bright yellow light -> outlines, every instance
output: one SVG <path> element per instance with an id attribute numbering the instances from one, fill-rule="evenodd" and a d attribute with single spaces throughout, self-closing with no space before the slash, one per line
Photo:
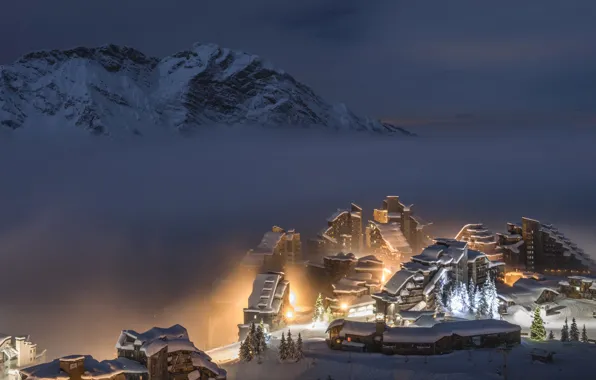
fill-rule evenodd
<path id="1" fill-rule="evenodd" d="M 348 306 L 346 303 L 342 303 L 340 306 L 341 309 L 343 310 L 347 310 Z"/>
<path id="2" fill-rule="evenodd" d="M 296 294 L 291 291 L 290 290 L 289 301 L 292 306 L 295 306 L 296 298 Z"/>
<path id="3" fill-rule="evenodd" d="M 286 313 L 286 318 L 288 319 L 292 319 L 294 316 L 294 314 L 292 310 L 288 310 Z"/>
<path id="4" fill-rule="evenodd" d="M 390 274 L 392 273 L 390 269 L 385 267 L 384 270 L 385 273 Z"/>

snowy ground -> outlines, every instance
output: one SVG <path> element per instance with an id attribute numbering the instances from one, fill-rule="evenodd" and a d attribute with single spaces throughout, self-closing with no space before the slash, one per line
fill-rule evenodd
<path id="1" fill-rule="evenodd" d="M 413 380 L 435 380 L 498 379 L 502 378 L 504 359 L 503 354 L 494 350 L 459 351 L 448 355 L 423 357 L 387 356 L 380 354 L 350 353 L 330 350 L 322 340 L 314 338 L 305 341 L 305 359 L 297 363 L 279 363 L 273 347 L 261 365 L 256 362 L 246 363 L 236 363 L 224 366 L 228 372 L 228 379 L 261 380 L 282 380 L 286 379 L 325 380 L 330 377 L 335 380 L 382 380 L 386 379 Z M 537 343 L 524 340 L 521 346 L 515 347 L 507 357 L 508 379 L 538 379 L 543 380 L 570 379 L 576 376 L 583 378 L 588 374 L 596 373 L 596 344 L 550 342 Z M 554 364 L 532 363 L 529 352 L 535 347 L 556 352 Z"/>
<path id="2" fill-rule="evenodd" d="M 584 324 L 590 339 L 596 339 L 596 318 L 593 317 L 593 312 L 596 311 L 596 301 L 586 300 L 563 299 L 555 302 L 558 307 L 557 314 L 544 316 L 545 326 L 547 331 L 552 331 L 557 339 L 564 324 L 565 318 L 567 318 L 570 325 L 574 316 L 580 332 Z M 533 318 L 532 313 L 520 306 L 513 306 L 508 309 L 509 314 L 503 317 L 506 320 L 522 327 L 522 331 L 529 333 L 529 329 Z"/>

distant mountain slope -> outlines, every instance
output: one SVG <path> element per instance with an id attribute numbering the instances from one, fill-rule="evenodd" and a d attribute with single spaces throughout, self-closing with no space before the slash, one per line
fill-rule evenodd
<path id="1" fill-rule="evenodd" d="M 62 51 L 43 51 L 27 54 L 12 65 L 0 66 L 0 129 L 43 130 L 84 130 L 100 135 L 145 134 L 157 129 L 190 132 L 199 126 L 221 124 L 247 124 L 271 127 L 317 127 L 336 130 L 350 130 L 405 134 L 410 133 L 393 125 L 355 115 L 342 104 L 329 104 L 310 89 L 283 71 L 276 69 L 256 56 L 219 47 L 212 44 L 195 44 L 192 49 L 160 59 L 149 57 L 132 48 L 111 45 L 94 48 L 78 48 Z"/>

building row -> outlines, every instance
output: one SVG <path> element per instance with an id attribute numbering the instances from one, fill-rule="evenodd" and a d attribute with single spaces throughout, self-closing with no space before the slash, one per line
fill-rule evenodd
<path id="1" fill-rule="evenodd" d="M 436 238 L 434 244 L 427 246 L 419 255 L 413 255 L 409 261 L 401 264 L 401 269 L 394 273 L 390 279 L 385 283 L 380 292 L 372 295 L 376 302 L 377 312 L 382 314 L 386 321 L 393 324 L 399 317 L 400 312 L 411 310 L 434 310 L 438 287 L 441 282 L 454 284 L 461 283 L 467 285 L 470 281 L 477 286 L 484 285 L 489 275 L 499 278 L 504 272 L 504 263 L 491 261 L 484 253 L 468 248 L 468 242 L 452 239 Z"/>
<path id="2" fill-rule="evenodd" d="M 521 224 L 507 223 L 507 233 L 498 233 L 498 248 L 502 253 L 509 270 L 516 270 L 564 275 L 578 275 L 594 273 L 596 269 L 596 262 L 582 249 L 551 224 L 542 223 L 538 220 L 522 217 Z"/>
<path id="3" fill-rule="evenodd" d="M 131 330 L 123 330 L 118 338 L 116 346 L 117 352 L 117 358 L 112 360 L 105 360 L 100 362 L 88 355 L 73 355 L 60 358 L 47 363 L 40 364 L 19 370 L 20 380 L 97 380 L 101 379 L 118 380 L 208 380 L 213 379 L 224 380 L 227 376 L 226 371 L 213 362 L 207 354 L 196 348 L 190 340 L 186 329 L 178 324 L 168 328 L 160 328 L 156 327 L 142 333 Z"/>
<path id="4" fill-rule="evenodd" d="M 332 322 L 327 329 L 328 336 L 326 340 L 330 348 L 340 350 L 378 352 L 389 354 L 412 355 L 433 355 L 444 354 L 459 350 L 473 348 L 496 347 L 504 345 L 515 345 L 521 342 L 521 327 L 502 320 L 466 320 L 451 322 L 439 322 L 427 327 L 389 327 L 383 321 L 371 322 L 359 322 L 340 319 Z"/>

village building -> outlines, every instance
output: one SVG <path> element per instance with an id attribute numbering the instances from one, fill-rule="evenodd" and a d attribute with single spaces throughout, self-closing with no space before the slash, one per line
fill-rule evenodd
<path id="1" fill-rule="evenodd" d="M 116 346 L 118 357 L 130 360 L 141 364 L 148 369 L 148 380 L 193 380 L 226 379 L 226 371 L 217 366 L 206 353 L 196 348 L 189 338 L 187 330 L 178 324 L 168 328 L 161 328 L 155 327 L 143 333 L 139 333 L 133 330 L 123 330 L 118 339 Z"/>
<path id="2" fill-rule="evenodd" d="M 302 260 L 302 250 L 300 234 L 293 230 L 285 230 L 279 227 L 273 226 L 271 231 L 266 232 L 258 246 L 254 249 L 248 251 L 242 262 L 243 266 L 258 270 L 282 270 L 288 265 L 299 264 Z"/>
<path id="3" fill-rule="evenodd" d="M 351 350 L 373 352 L 382 352 L 386 354 L 415 355 L 433 355 L 449 353 L 458 350 L 473 348 L 495 347 L 503 345 L 515 345 L 521 343 L 521 327 L 505 321 L 489 319 L 483 320 L 439 321 L 427 327 L 388 327 L 384 322 L 359 322 L 339 319 L 332 322 L 327 329 L 328 336 L 326 340 L 330 348 L 341 350 Z"/>
<path id="4" fill-rule="evenodd" d="M 19 371 L 21 380 L 131 380 L 150 380 L 149 371 L 146 366 L 136 361 L 124 358 L 119 358 L 112 360 L 105 360 L 100 362 L 88 355 L 70 355 L 45 363 L 22 369 Z"/>
<path id="5" fill-rule="evenodd" d="M 468 243 L 469 249 L 477 250 L 485 254 L 489 261 L 503 261 L 503 254 L 499 249 L 497 235 L 493 233 L 481 223 L 477 223 L 464 225 L 455 237 L 456 240 L 464 241 Z"/>
<path id="6" fill-rule="evenodd" d="M 334 280 L 331 285 L 332 291 L 332 295 L 326 296 L 326 306 L 329 306 L 332 312 L 338 314 L 352 313 L 369 314 L 372 316 L 375 302 L 370 295 L 380 290 L 383 276 L 384 266 L 383 262 L 373 255 L 369 255 L 356 259 L 353 254 L 341 254 L 325 257 L 325 267 L 330 268 L 327 277 Z"/>
<path id="7" fill-rule="evenodd" d="M 366 246 L 370 252 L 381 257 L 388 266 L 392 266 L 404 261 L 408 261 L 412 255 L 412 249 L 409 244 L 402 231 L 399 223 L 393 222 L 384 224 L 376 221 L 369 221 L 365 231 L 366 239 Z"/>
<path id="8" fill-rule="evenodd" d="M 468 249 L 467 242 L 451 239 L 437 238 L 433 244 L 425 248 L 420 254 L 412 256 L 409 262 L 402 263 L 401 268 L 385 283 L 380 292 L 372 295 L 377 301 L 377 310 L 385 316 L 387 322 L 394 324 L 400 311 L 434 310 L 437 284 L 441 281 L 448 283 L 462 283 L 467 286 L 470 280 L 477 286 L 484 285 L 489 275 L 495 278 L 501 278 L 504 272 L 504 263 L 492 262 L 482 252 Z"/>
<path id="9" fill-rule="evenodd" d="M 555 227 L 550 224 L 543 223 L 523 216 L 521 225 L 508 223 L 508 234 L 499 234 L 499 243 L 504 255 L 504 259 L 508 267 L 526 271 L 548 273 L 560 275 L 564 274 L 571 275 L 588 275 L 596 271 L 596 261 L 589 256 L 584 250 L 580 248 Z"/>
<path id="10" fill-rule="evenodd" d="M 398 196 L 387 196 L 382 205 L 381 209 L 375 209 L 373 213 L 374 221 L 380 224 L 390 224 L 394 223 L 398 224 L 403 235 L 411 248 L 413 253 L 418 253 L 426 246 L 431 243 L 431 239 L 427 235 L 424 229 L 429 223 L 422 222 L 421 219 L 413 214 L 412 207 L 414 205 L 407 206 L 401 203 Z"/>
<path id="11" fill-rule="evenodd" d="M 257 275 L 253 283 L 253 288 L 248 300 L 248 306 L 243 309 L 244 315 L 244 323 L 239 325 L 239 339 L 243 340 L 250 328 L 251 323 L 258 324 L 262 321 L 268 329 L 273 330 L 277 329 L 285 325 L 287 319 L 292 319 L 294 311 L 290 303 L 290 286 L 289 281 L 285 280 L 285 274 L 282 272 L 268 272 Z"/>
<path id="12" fill-rule="evenodd" d="M 30 342 L 29 337 L 21 336 L 12 336 L 0 333 L 0 379 L 9 379 L 14 380 L 17 374 L 19 369 L 46 361 L 46 350 L 38 352 L 37 344 Z"/>
<path id="13" fill-rule="evenodd" d="M 565 280 L 559 281 L 560 292 L 566 296 L 570 298 L 579 299 L 589 299 L 596 300 L 596 278 L 584 276 L 570 276 Z"/>
<path id="14" fill-rule="evenodd" d="M 527 311 L 532 311 L 537 307 L 542 306 L 546 310 L 548 305 L 560 298 L 560 293 L 558 290 L 558 284 L 557 280 L 540 279 L 532 278 L 520 278 L 511 286 L 501 284 L 497 284 L 497 295 L 503 305 L 506 309 L 512 306 L 517 305 L 524 307 Z"/>
<path id="15" fill-rule="evenodd" d="M 316 238 L 310 239 L 307 244 L 310 258 L 319 258 L 325 255 L 334 254 L 338 252 L 360 252 L 363 246 L 362 208 L 352 202 L 350 209 L 339 209 L 327 219 L 327 226 L 318 233 Z"/>

